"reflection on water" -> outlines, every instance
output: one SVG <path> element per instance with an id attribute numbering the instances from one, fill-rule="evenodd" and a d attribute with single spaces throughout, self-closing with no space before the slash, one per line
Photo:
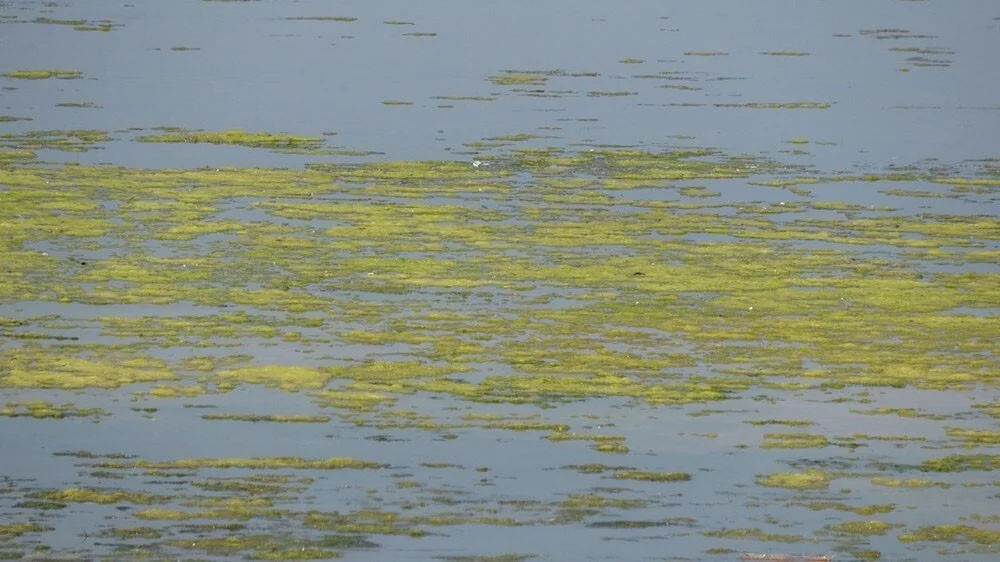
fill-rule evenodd
<path id="1" fill-rule="evenodd" d="M 0 397 L 0 558 L 551 560 L 591 558 L 733 560 L 745 553 L 833 555 L 839 559 L 992 559 L 1000 532 L 995 511 L 997 452 L 998 167 L 995 45 L 1000 13 L 992 2 L 820 2 L 610 3 L 302 2 L 194 0 L 182 2 L 0 2 Z"/>

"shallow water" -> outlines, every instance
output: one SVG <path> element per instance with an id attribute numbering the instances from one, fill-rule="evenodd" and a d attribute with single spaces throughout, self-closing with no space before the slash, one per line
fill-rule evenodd
<path id="1" fill-rule="evenodd" d="M 183 2 L 0 2 L 0 174 L 0 546 L 0 557 L 35 559 L 154 559 L 737 560 L 744 553 L 831 555 L 839 560 L 988 560 L 996 556 L 1000 311 L 1000 106 L 996 52 L 1000 10 L 989 1 L 797 2 L 629 3 L 301 2 L 192 0 Z M 64 71 L 54 77 L 21 77 L 46 68 Z"/>

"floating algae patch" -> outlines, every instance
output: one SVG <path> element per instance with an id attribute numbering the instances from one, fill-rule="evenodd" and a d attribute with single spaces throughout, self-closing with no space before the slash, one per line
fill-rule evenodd
<path id="1" fill-rule="evenodd" d="M 722 108 L 738 108 L 761 109 L 828 109 L 832 104 L 824 102 L 816 102 L 800 101 L 798 102 L 759 102 L 737 103 L 714 103 L 712 106 Z"/>
<path id="2" fill-rule="evenodd" d="M 870 481 L 875 485 L 894 488 L 911 488 L 909 489 L 923 488 L 938 487 L 946 489 L 951 487 L 949 483 L 931 481 L 933 480 L 912 478 L 908 479 L 901 479 L 885 477 L 875 477 Z"/>
<path id="3" fill-rule="evenodd" d="M 7 540 L 27 534 L 40 533 L 52 530 L 52 528 L 31 522 L 25 523 L 0 523 L 0 541 Z"/>
<path id="4" fill-rule="evenodd" d="M 981 430 L 949 427 L 951 428 L 946 428 L 946 432 L 949 437 L 957 438 L 964 442 L 966 446 L 990 446 L 1000 444 L 1000 432 L 991 430 Z"/>
<path id="5" fill-rule="evenodd" d="M 160 530 L 149 527 L 132 527 L 130 528 L 113 528 L 102 532 L 101 536 L 127 540 L 132 539 L 153 539 L 160 538 L 164 534 Z"/>
<path id="6" fill-rule="evenodd" d="M 34 80 L 54 78 L 61 79 L 78 79 L 83 77 L 80 71 L 61 69 L 22 69 L 5 73 L 2 76 L 9 78 Z"/>
<path id="7" fill-rule="evenodd" d="M 129 384 L 177 379 L 177 377 L 162 360 L 141 356 L 83 356 L 61 355 L 39 347 L 0 350 L 0 386 L 14 387 L 76 389 L 91 387 L 102 388 L 115 388 Z"/>
<path id="8" fill-rule="evenodd" d="M 815 425 L 816 422 L 805 420 L 783 419 L 764 419 L 760 420 L 751 420 L 744 423 L 746 423 L 757 426 L 770 425 L 784 425 L 796 427 L 801 426 L 808 426 Z"/>
<path id="9" fill-rule="evenodd" d="M 911 533 L 906 533 L 899 536 L 899 540 L 903 542 L 941 542 L 974 543 L 995 547 L 1000 541 L 1000 531 L 966 525 L 934 525 L 922 527 Z"/>
<path id="10" fill-rule="evenodd" d="M 128 503 L 146 505 L 157 503 L 165 503 L 171 499 L 167 496 L 138 492 L 129 492 L 114 490 L 104 490 L 72 488 L 60 490 L 46 490 L 27 494 L 28 498 L 38 499 L 62 503 L 84 503 L 113 504 Z"/>
<path id="11" fill-rule="evenodd" d="M 543 85 L 547 81 L 549 76 L 544 73 L 530 73 L 510 71 L 504 71 L 504 73 L 499 75 L 490 76 L 488 80 L 497 85 Z"/>
<path id="12" fill-rule="evenodd" d="M 654 482 L 668 482 L 687 481 L 692 479 L 690 474 L 683 472 L 656 472 L 630 470 L 616 471 L 611 477 L 619 480 L 632 480 Z"/>
<path id="13" fill-rule="evenodd" d="M 994 469 L 1000 469 L 1000 455 L 994 454 L 973 454 L 971 455 L 951 455 L 943 457 L 933 458 L 924 461 L 920 466 L 920 470 L 931 472 L 953 472 L 976 471 L 990 471 Z"/>
<path id="14" fill-rule="evenodd" d="M 313 389 L 321 389 L 333 376 L 330 370 L 304 366 L 297 366 L 271 365 L 269 366 L 250 366 L 222 371 L 216 374 L 221 381 L 232 383 L 242 383 L 261 384 L 286 390 Z"/>
<path id="15" fill-rule="evenodd" d="M 97 109 L 104 107 L 92 102 L 65 102 L 56 104 L 56 107 L 84 108 L 99 108 Z"/>
<path id="16" fill-rule="evenodd" d="M 162 399 L 166 398 L 191 397 L 199 396 L 208 392 L 203 386 L 199 385 L 184 386 L 178 385 L 157 385 L 148 392 L 149 398 L 158 398 Z"/>
<path id="17" fill-rule="evenodd" d="M 201 419 L 216 421 L 223 420 L 234 421 L 255 422 L 292 423 L 325 423 L 330 421 L 329 416 L 305 415 L 289 415 L 267 414 L 245 414 L 230 413 L 226 414 L 202 414 Z"/>
<path id="18" fill-rule="evenodd" d="M 236 145 L 259 148 L 318 147 L 326 141 L 321 137 L 313 137 L 293 135 L 284 133 L 256 132 L 250 132 L 240 129 L 217 131 L 181 130 L 169 130 L 161 134 L 141 136 L 136 139 L 141 142 L 162 143 L 202 143 Z"/>
<path id="19" fill-rule="evenodd" d="M 196 540 L 181 539 L 166 541 L 164 545 L 182 549 L 201 551 L 214 556 L 232 556 L 242 553 L 247 553 L 243 558 L 251 560 L 319 560 L 341 558 L 344 553 L 330 547 L 369 547 L 377 545 L 360 537 L 352 537 L 355 541 L 339 540 L 337 536 L 329 539 L 308 540 L 281 535 L 262 535 L 240 534 L 221 537 L 201 537 Z"/>
<path id="20" fill-rule="evenodd" d="M 295 17 L 286 17 L 285 20 L 298 21 L 323 21 L 346 22 L 353 22 L 358 20 L 354 17 L 338 16 L 297 16 Z"/>
<path id="21" fill-rule="evenodd" d="M 269 470 L 286 469 L 316 470 L 359 469 L 376 469 L 385 466 L 375 462 L 346 457 L 336 457 L 325 459 L 305 459 L 297 457 L 260 457 L 256 458 L 205 458 L 183 459 L 172 461 L 153 461 L 141 460 L 99 462 L 95 466 L 101 468 L 125 470 L 138 469 L 173 470 L 183 470 L 207 468 L 212 469 L 265 469 Z"/>
<path id="22" fill-rule="evenodd" d="M 896 509 L 895 504 L 880 504 L 860 506 L 851 506 L 840 502 L 820 501 L 815 502 L 799 503 L 790 503 L 789 506 L 801 506 L 806 507 L 814 511 L 827 510 L 831 509 L 838 511 L 854 513 L 858 515 L 868 516 L 878 514 L 890 513 Z"/>
<path id="23" fill-rule="evenodd" d="M 95 144 L 107 142 L 113 139 L 105 131 L 95 130 L 42 130 L 23 133 L 0 133 L 0 147 L 9 148 L 19 151 L 34 151 L 46 149 L 68 152 L 84 152 L 93 148 Z"/>
<path id="24" fill-rule="evenodd" d="M 757 477 L 757 483 L 762 486 L 771 487 L 805 490 L 814 489 L 827 489 L 833 477 L 831 474 L 818 470 L 810 470 L 802 472 L 788 472 L 784 473 L 780 472 Z"/>
<path id="25" fill-rule="evenodd" d="M 723 529 L 704 531 L 701 532 L 702 535 L 715 538 L 738 539 L 749 539 L 767 542 L 790 543 L 795 543 L 811 541 L 813 539 L 799 535 L 794 535 L 773 533 L 769 533 L 757 528 L 744 528 L 740 529 Z"/>
<path id="26" fill-rule="evenodd" d="M 7 403 L 0 411 L 0 416 L 13 418 L 20 417 L 30 417 L 38 419 L 47 418 L 56 419 L 86 417 L 96 420 L 110 414 L 102 408 L 79 408 L 69 403 L 57 405 L 44 401 L 13 401 Z"/>
<path id="27" fill-rule="evenodd" d="M 825 447 L 831 444 L 824 435 L 801 433 L 769 433 L 764 435 L 765 441 L 760 445 L 762 449 L 783 448 L 818 448 Z"/>
<path id="28" fill-rule="evenodd" d="M 838 534 L 868 536 L 884 535 L 894 526 L 890 523 L 874 520 L 868 521 L 849 521 L 831 525 L 827 528 L 831 531 Z"/>

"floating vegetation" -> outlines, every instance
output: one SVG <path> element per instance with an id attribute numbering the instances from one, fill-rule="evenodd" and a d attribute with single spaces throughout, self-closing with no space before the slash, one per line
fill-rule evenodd
<path id="1" fill-rule="evenodd" d="M 764 435 L 765 441 L 761 444 L 761 448 L 767 449 L 776 448 L 802 448 L 825 447 L 831 444 L 826 437 L 822 435 L 803 433 L 769 433 Z"/>
<path id="2" fill-rule="evenodd" d="M 0 147 L 9 148 L 21 151 L 33 151 L 46 149 L 70 152 L 84 152 L 92 148 L 96 144 L 110 141 L 111 137 L 104 131 L 94 130 L 47 130 L 43 131 L 31 131 L 19 134 L 13 133 L 0 133 Z"/>
<path id="3" fill-rule="evenodd" d="M 985 472 L 1000 467 L 989 453 L 996 440 L 989 400 L 956 414 L 942 405 L 930 413 L 904 396 L 995 386 L 996 277 L 998 221 L 988 214 L 920 214 L 855 204 L 845 191 L 900 182 L 920 190 L 993 189 L 993 175 L 920 168 L 880 174 L 829 174 L 764 158 L 695 148 L 659 152 L 587 145 L 580 151 L 512 145 L 549 137 L 512 127 L 482 138 L 491 153 L 454 161 L 315 162 L 300 169 L 219 167 L 164 169 L 30 163 L 23 133 L 4 143 L 25 156 L 0 165 L 1 300 L 10 307 L 29 302 L 45 312 L 0 317 L 0 385 L 13 396 L 9 423 L 56 426 L 27 417 L 59 410 L 63 393 L 104 393 L 107 388 L 133 402 L 115 410 L 116 421 L 168 428 L 187 423 L 211 435 L 256 431 L 251 444 L 151 457 L 145 445 L 128 445 L 131 453 L 68 453 L 80 480 L 51 489 L 0 479 L 7 508 L 54 520 L 87 504 L 116 514 L 89 534 L 125 545 L 81 547 L 109 557 L 165 557 L 323 558 L 344 555 L 380 534 L 406 545 L 429 535 L 456 535 L 465 524 L 520 529 L 559 524 L 597 534 L 685 532 L 702 553 L 718 539 L 856 546 L 906 521 L 908 503 L 952 485 L 947 494 L 980 493 L 994 485 Z M 762 511 L 753 522 L 722 522 L 708 511 L 696 521 L 659 512 L 698 494 L 702 483 Z M 334 154 L 310 137 L 307 145 L 269 134 L 160 130 L 158 134 L 270 148 L 311 155 Z M 532 457 L 545 450 L 568 456 L 564 464 L 540 460 L 553 490 L 525 493 L 502 450 L 480 456 L 476 447 L 510 447 Z M 870 435 L 823 424 L 831 415 L 853 416 L 852 423 L 912 421 L 941 430 L 910 435 Z M 667 459 L 657 447 L 676 433 L 699 444 L 699 458 Z M 529 69 L 494 76 L 551 80 L 568 72 Z M 751 453 L 765 460 L 756 479 L 738 466 Z M 899 449 L 898 465 L 868 463 L 867 450 L 885 459 Z M 627 420 L 649 418 L 651 434 L 641 437 Z M 733 201 L 733 194 L 751 182 L 756 201 Z M 797 516 L 792 530 L 762 508 Z M 782 201 L 781 194 L 803 185 L 816 191 Z M 805 396 L 809 407 L 784 409 L 787 400 Z M 735 468 L 722 472 L 709 458 L 731 459 Z M 398 446 L 426 452 L 423 458 L 401 455 Z M 944 484 L 926 473 L 956 471 Z M 54 400 L 30 407 L 22 395 Z M 858 489 L 830 489 L 835 478 Z M 67 419 L 88 410 L 64 408 Z M 292 448 L 299 438 L 311 452 Z"/>
<path id="4" fill-rule="evenodd" d="M 86 503 L 109 504 L 129 503 L 145 505 L 157 503 L 165 503 L 170 499 L 166 496 L 146 493 L 117 491 L 109 491 L 90 489 L 71 488 L 62 490 L 51 490 L 29 493 L 26 497 L 61 503 Z"/>
<path id="5" fill-rule="evenodd" d="M 806 507 L 814 511 L 826 510 L 831 509 L 844 512 L 849 512 L 864 516 L 889 513 L 895 510 L 896 506 L 893 504 L 881 504 L 861 506 L 852 506 L 837 502 L 826 502 L 816 501 L 818 502 L 796 503 L 794 502 L 789 505 Z"/>
<path id="6" fill-rule="evenodd" d="M 548 79 L 548 75 L 537 73 L 523 73 L 509 72 L 504 74 L 491 76 L 487 79 L 491 82 L 498 85 L 543 85 Z"/>
<path id="7" fill-rule="evenodd" d="M 329 416 L 301 415 L 249 414 L 238 414 L 230 413 L 228 414 L 203 414 L 201 419 L 212 420 L 219 420 L 257 422 L 294 423 L 325 423 L 330 421 Z"/>
<path id="8" fill-rule="evenodd" d="M 892 527 L 892 524 L 880 521 L 871 520 L 869 521 L 849 521 L 832 525 L 828 527 L 832 532 L 851 535 L 872 536 L 886 534 Z"/>
<path id="9" fill-rule="evenodd" d="M 702 531 L 702 535 L 715 538 L 740 539 L 752 539 L 766 542 L 795 543 L 809 541 L 809 538 L 798 535 L 767 533 L 758 528 L 745 528 L 743 529 L 723 529 L 706 531 Z"/>
<path id="10" fill-rule="evenodd" d="M 884 477 L 875 477 L 870 481 L 876 485 L 895 488 L 926 488 L 933 487 L 950 488 L 949 484 L 941 482 L 936 482 L 925 479 L 900 479 Z"/>
<path id="11" fill-rule="evenodd" d="M 353 469 L 375 469 L 384 466 L 377 463 L 351 458 L 336 457 L 327 459 L 304 459 L 296 457 L 264 457 L 260 458 L 204 458 L 184 459 L 173 461 L 150 461 L 142 460 L 120 461 L 105 461 L 97 463 L 97 467 L 109 469 L 151 469 L 164 470 L 209 468 L 218 469 L 299 469 L 322 470 Z"/>
<path id="12" fill-rule="evenodd" d="M 637 92 L 623 91 L 591 91 L 586 94 L 591 97 L 619 97 L 637 95 Z"/>
<path id="13" fill-rule="evenodd" d="M 763 486 L 806 490 L 807 489 L 826 489 L 832 479 L 832 475 L 828 473 L 818 470 L 810 470 L 803 472 L 775 473 L 757 477 L 757 483 Z"/>
<path id="14" fill-rule="evenodd" d="M 30 417 L 38 419 L 48 418 L 57 419 L 80 417 L 88 417 L 96 420 L 110 414 L 101 408 L 78 408 L 72 404 L 55 405 L 45 401 L 29 401 L 21 402 L 13 401 L 7 403 L 0 411 L 0 416 L 13 418 L 20 417 Z"/>
<path id="15" fill-rule="evenodd" d="M 730 53 L 722 51 L 685 51 L 683 54 L 686 56 L 698 56 L 702 57 L 719 56 L 726 56 Z"/>
<path id="16" fill-rule="evenodd" d="M 628 470 L 615 472 L 611 477 L 622 480 L 633 480 L 655 482 L 667 482 L 686 481 L 691 480 L 691 475 L 684 472 L 651 472 L 643 471 Z"/>
<path id="17" fill-rule="evenodd" d="M 822 102 L 787 102 L 783 103 L 769 102 L 753 102 L 749 103 L 714 103 L 712 106 L 722 108 L 739 108 L 762 109 L 828 109 L 832 105 Z"/>
<path id="18" fill-rule="evenodd" d="M 392 106 L 396 106 L 413 105 L 413 102 L 398 100 L 386 100 L 381 102 L 384 105 Z"/>
<path id="19" fill-rule="evenodd" d="M 431 99 L 455 101 L 495 101 L 496 98 L 492 97 L 484 96 L 464 96 L 450 95 L 448 96 L 435 96 Z"/>
<path id="20" fill-rule="evenodd" d="M 52 78 L 63 79 L 77 79 L 82 78 L 82 72 L 73 70 L 59 69 L 23 69 L 9 72 L 1 75 L 8 78 L 35 80 Z"/>
<path id="21" fill-rule="evenodd" d="M 353 22 L 358 20 L 354 17 L 336 16 L 297 16 L 295 17 L 285 17 L 284 20 L 299 21 L 323 21 L 346 22 Z"/>
<path id="22" fill-rule="evenodd" d="M 994 454 L 973 454 L 969 455 L 952 455 L 944 457 L 928 459 L 921 464 L 921 470 L 932 472 L 953 472 L 976 471 L 990 471 L 994 469 L 1000 469 L 1000 455 Z"/>
<path id="23" fill-rule="evenodd" d="M 57 107 L 85 108 L 93 108 L 98 109 L 104 107 L 92 102 L 66 102 L 56 104 Z"/>
<path id="24" fill-rule="evenodd" d="M 907 542 L 931 541 L 938 542 L 969 542 L 992 546 L 1000 543 L 1000 531 L 964 525 L 933 525 L 922 527 L 912 533 L 903 534 L 898 537 L 900 541 Z"/>
<path id="25" fill-rule="evenodd" d="M 766 51 L 759 53 L 763 55 L 774 56 L 785 56 L 796 57 L 809 56 L 810 53 L 806 52 L 798 51 L 792 51 L 781 50 L 777 51 Z"/>
<path id="26" fill-rule="evenodd" d="M 239 129 L 220 131 L 194 131 L 172 129 L 161 134 L 141 136 L 136 139 L 141 142 L 172 143 L 203 143 L 236 145 L 252 147 L 277 148 L 298 147 L 315 147 L 321 145 L 325 140 L 321 137 L 313 137 L 299 136 L 282 133 L 274 134 L 267 132 L 249 132 Z"/>

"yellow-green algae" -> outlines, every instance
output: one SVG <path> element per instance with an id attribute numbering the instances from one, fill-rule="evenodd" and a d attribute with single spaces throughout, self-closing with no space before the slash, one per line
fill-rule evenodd
<path id="1" fill-rule="evenodd" d="M 970 455 L 952 455 L 925 460 L 920 466 L 921 470 L 934 472 L 990 471 L 996 469 L 1000 469 L 1000 455 L 996 454 L 972 454 Z"/>
<path id="2" fill-rule="evenodd" d="M 612 475 L 613 478 L 623 480 L 632 480 L 656 482 L 665 482 L 686 481 L 691 480 L 691 475 L 684 472 L 656 472 L 644 471 L 626 470 L 617 472 Z"/>
<path id="3" fill-rule="evenodd" d="M 22 79 L 30 79 L 32 80 L 54 78 L 65 79 L 74 79 L 81 78 L 83 74 L 79 71 L 62 69 L 22 69 L 5 73 L 2 76 L 9 78 Z"/>
<path id="4" fill-rule="evenodd" d="M 143 504 L 164 503 L 168 501 L 170 497 L 142 492 L 109 491 L 92 489 L 70 488 L 61 490 L 47 490 L 28 494 L 29 498 L 41 499 L 63 503 L 87 503 L 110 504 L 126 503 Z"/>
<path id="5" fill-rule="evenodd" d="M 830 509 L 841 511 L 854 513 L 858 515 L 870 515 L 890 513 L 897 507 L 893 504 L 881 504 L 861 506 L 852 506 L 837 502 L 828 502 L 816 501 L 818 502 L 796 503 L 790 503 L 789 506 L 803 506 L 815 511 Z"/>
<path id="6" fill-rule="evenodd" d="M 235 421 L 258 422 L 293 423 L 325 423 L 330 421 L 329 416 L 324 416 L 297 414 L 288 415 L 272 414 L 248 414 L 229 413 L 225 414 L 203 414 L 201 419 L 212 420 L 224 420 Z"/>
<path id="7" fill-rule="evenodd" d="M 801 448 L 824 447 L 830 445 L 830 443 L 825 436 L 821 435 L 804 433 L 770 433 L 764 435 L 765 441 L 761 444 L 761 448 L 767 449 L 774 448 Z"/>
<path id="8" fill-rule="evenodd" d="M 807 537 L 795 535 L 772 533 L 768 533 L 758 528 L 744 528 L 742 529 L 723 529 L 706 531 L 702 531 L 702 535 L 715 538 L 742 539 L 751 539 L 765 542 L 796 543 L 812 540 Z"/>
<path id="9" fill-rule="evenodd" d="M 943 482 L 937 482 L 926 479 L 911 478 L 909 479 L 901 479 L 885 477 L 875 477 L 870 481 L 876 485 L 897 488 L 927 488 L 935 486 L 948 489 L 951 485 Z"/>
<path id="10" fill-rule="evenodd" d="M 994 546 L 1000 542 L 1000 531 L 966 525 L 934 525 L 922 527 L 911 533 L 902 534 L 898 537 L 900 541 L 907 542 L 931 541 L 940 542 L 971 542 Z"/>
<path id="11" fill-rule="evenodd" d="M 258 457 L 256 458 L 202 458 L 182 459 L 171 461 L 150 461 L 146 460 L 120 461 L 114 462 L 110 461 L 100 462 L 96 466 L 104 468 L 125 469 L 199 469 L 204 468 L 227 469 L 299 469 L 322 470 L 345 469 L 372 469 L 384 467 L 380 463 L 345 457 L 336 457 L 325 459 L 305 459 L 297 457 Z"/>
<path id="12" fill-rule="evenodd" d="M 161 134 L 141 136 L 137 140 L 144 142 L 175 143 L 203 143 L 239 145 L 243 146 L 272 148 L 281 147 L 311 147 L 321 145 L 325 140 L 321 137 L 310 137 L 284 133 L 256 132 L 250 132 L 240 129 L 233 129 L 220 131 L 203 131 L 171 130 Z"/>
<path id="13" fill-rule="evenodd" d="M 0 540 L 6 540 L 14 537 L 18 537 L 30 533 L 38 533 L 47 531 L 52 529 L 49 527 L 43 526 L 37 523 L 28 522 L 26 523 L 0 523 Z"/>
<path id="14" fill-rule="evenodd" d="M 14 334 L 68 334 L 92 328 L 117 344 L 85 344 L 23 339 L 0 351 L 0 385 L 22 388 L 108 388 L 136 384 L 144 393 L 218 392 L 245 383 L 296 391 L 361 425 L 441 430 L 466 427 L 590 436 L 607 430 L 570 428 L 559 419 L 506 416 L 487 418 L 410 410 L 409 394 L 429 394 L 494 407 L 528 408 L 572 400 L 650 406 L 721 400 L 761 388 L 836 390 L 853 385 L 942 389 L 994 387 L 997 319 L 988 313 L 1000 294 L 994 273 L 936 271 L 932 264 L 993 263 L 1000 229 L 993 217 L 809 214 L 773 206 L 638 201 L 623 205 L 631 190 L 675 189 L 681 180 L 769 180 L 770 162 L 703 151 L 661 154 L 598 149 L 591 153 L 515 151 L 488 167 L 462 162 L 323 164 L 305 170 L 245 169 L 148 170 L 97 166 L 0 165 L 0 249 L 11 258 L 0 269 L 0 298 L 4 302 L 33 301 L 150 306 L 138 318 L 121 315 L 70 323 L 50 319 L 3 326 Z M 196 504 L 141 511 L 143 518 L 169 520 L 291 518 L 276 502 L 285 492 L 229 481 L 202 490 L 265 497 L 273 503 Z M 99 460 L 105 470 L 151 470 L 166 478 L 171 470 L 339 468 L 340 463 L 280 459 Z M 464 512 L 420 520 L 380 513 L 302 516 L 314 529 L 423 534 L 423 525 L 460 524 Z M 195 355 L 244 342 L 286 342 L 317 353 L 305 360 Z M 808 471 L 762 475 L 758 484 L 806 491 L 827 489 L 833 473 Z M 956 455 L 906 467 L 928 470 L 987 470 L 998 467 L 992 455 Z M 623 480 L 644 469 L 593 464 L 573 469 Z M 552 516 L 570 522 L 572 509 L 626 509 L 591 498 Z M 197 305 L 199 317 L 162 314 L 152 307 L 177 303 Z M 770 442 L 819 444 L 821 435 L 785 433 Z M 953 430 L 951 445 L 991 438 L 987 433 Z M 475 513 L 479 524 L 526 524 L 497 514 Z M 432 484 L 417 475 L 423 487 L 384 487 L 396 493 L 424 493 Z M 254 221 L 233 220 L 233 209 L 253 211 Z M 801 425 L 792 420 L 761 420 L 761 425 Z M 582 438 L 600 447 L 622 441 Z M 162 256 L 147 246 L 151 240 L 170 252 Z"/>
<path id="15" fill-rule="evenodd" d="M 829 530 L 838 533 L 853 535 L 871 536 L 872 535 L 884 535 L 894 526 L 886 522 L 874 520 L 868 521 L 848 521 L 829 526 Z"/>
<path id="16" fill-rule="evenodd" d="M 802 472 L 798 472 L 774 473 L 757 477 L 757 483 L 763 486 L 806 490 L 809 489 L 826 489 L 833 478 L 831 474 L 818 470 L 809 470 Z"/>
<path id="17" fill-rule="evenodd" d="M 30 131 L 23 133 L 0 133 L 0 147 L 13 149 L 6 158 L 13 159 L 14 155 L 21 154 L 15 158 L 25 158 L 24 154 L 43 149 L 57 150 L 69 152 L 84 152 L 92 148 L 96 144 L 110 141 L 111 137 L 105 131 L 84 129 L 75 130 L 44 130 Z"/>
<path id="18" fill-rule="evenodd" d="M 38 419 L 45 418 L 51 418 L 58 419 L 76 417 L 86 417 L 97 418 L 110 415 L 103 408 L 79 408 L 69 403 L 57 405 L 44 401 L 13 401 L 6 403 L 5 407 L 0 410 L 0 416 L 9 417 L 30 417 Z"/>

